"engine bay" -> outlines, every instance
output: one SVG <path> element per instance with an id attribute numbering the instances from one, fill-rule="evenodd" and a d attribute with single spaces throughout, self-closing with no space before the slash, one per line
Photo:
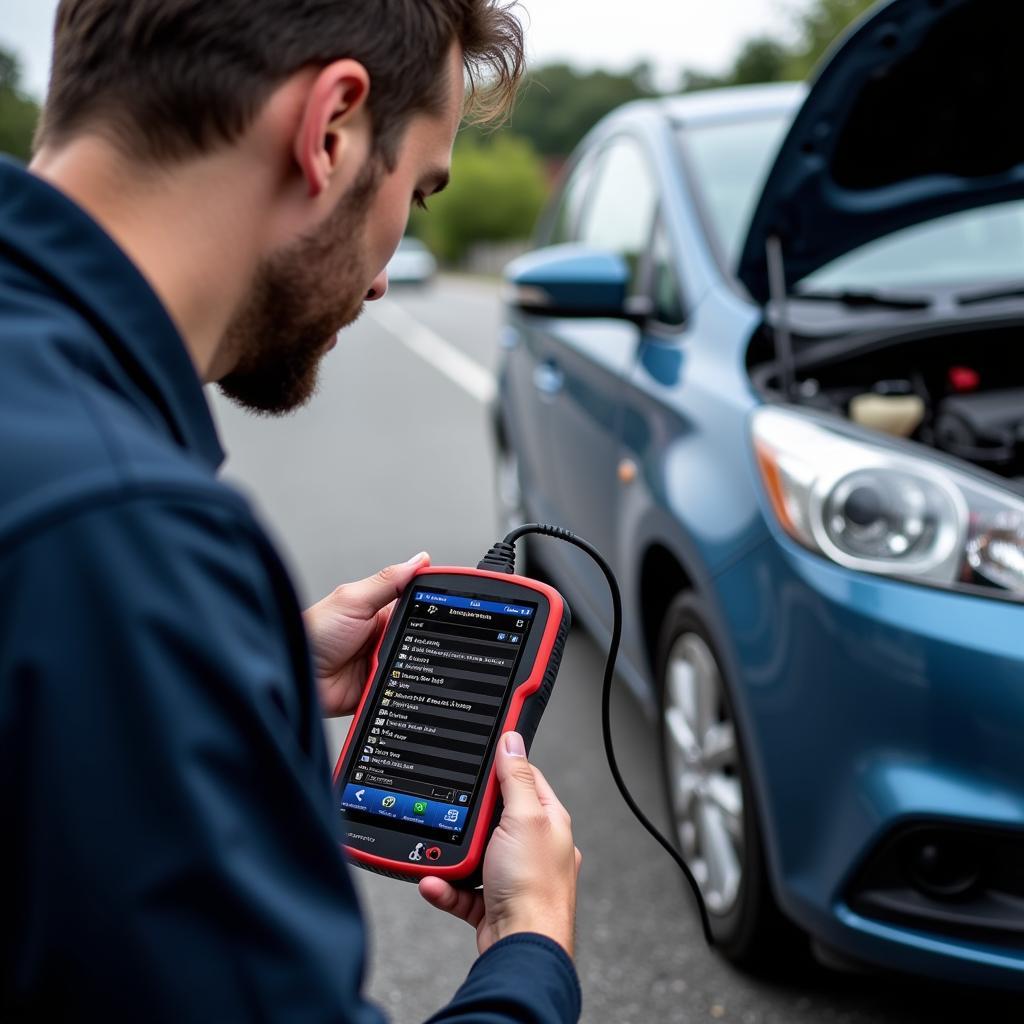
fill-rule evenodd
<path id="1" fill-rule="evenodd" d="M 983 329 L 948 329 L 896 338 L 847 339 L 803 345 L 795 361 L 795 380 L 790 402 L 844 417 L 867 428 L 910 439 L 1004 477 L 1024 483 L 1024 328 L 1024 324 Z M 752 367 L 752 378 L 761 391 L 776 399 L 782 397 L 777 364 L 773 361 Z M 750 349 L 752 362 L 771 347 L 770 336 L 761 336 Z"/>

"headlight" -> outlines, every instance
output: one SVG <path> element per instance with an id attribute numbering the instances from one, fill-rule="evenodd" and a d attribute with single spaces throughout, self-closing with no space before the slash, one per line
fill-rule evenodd
<path id="1" fill-rule="evenodd" d="M 764 408 L 753 414 L 753 441 L 762 478 L 779 524 L 797 541 L 839 564 L 855 570 L 946 585 L 961 583 L 987 586 L 1024 595 L 1024 499 L 985 480 L 932 459 L 848 433 L 817 418 L 786 409 Z"/>

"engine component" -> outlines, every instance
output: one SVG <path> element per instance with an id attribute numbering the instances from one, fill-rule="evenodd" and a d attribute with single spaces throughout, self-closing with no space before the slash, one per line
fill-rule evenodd
<path id="1" fill-rule="evenodd" d="M 852 421 L 869 428 L 898 437 L 909 437 L 915 433 L 925 419 L 926 407 L 924 400 L 918 395 L 890 395 L 869 393 L 856 396 L 851 400 L 849 414 Z"/>
<path id="2" fill-rule="evenodd" d="M 933 428 L 935 446 L 953 455 L 984 466 L 1006 470 L 1024 462 L 1024 389 L 1017 388 L 984 393 L 952 395 L 941 400 L 937 407 Z"/>

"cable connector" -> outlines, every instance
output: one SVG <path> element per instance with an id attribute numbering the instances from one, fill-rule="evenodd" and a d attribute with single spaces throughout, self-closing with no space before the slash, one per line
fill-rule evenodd
<path id="1" fill-rule="evenodd" d="M 601 692 L 601 713 L 603 742 L 612 777 L 627 806 L 642 826 L 659 844 L 678 866 L 691 887 L 699 913 L 705 938 L 710 947 L 715 941 L 708 912 L 700 886 L 690 866 L 675 846 L 645 814 L 632 795 L 620 771 L 614 749 L 611 724 L 611 696 L 615 664 L 621 639 L 623 619 L 620 589 L 611 566 L 593 545 L 564 528 L 552 525 L 532 523 L 513 529 L 503 541 L 496 543 L 478 565 L 478 569 L 515 574 L 515 544 L 526 535 L 537 535 L 555 538 L 568 543 L 588 554 L 605 576 L 612 601 L 612 627 Z"/>
<path id="2" fill-rule="evenodd" d="M 510 574 L 515 574 L 516 553 L 515 544 L 502 541 L 493 545 L 487 554 L 478 564 L 477 569 L 484 571 L 500 572 Z"/>

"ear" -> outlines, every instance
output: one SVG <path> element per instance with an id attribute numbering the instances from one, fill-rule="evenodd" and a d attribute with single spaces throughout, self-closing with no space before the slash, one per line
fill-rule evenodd
<path id="1" fill-rule="evenodd" d="M 366 107 L 370 86 L 369 74 L 363 65 L 353 60 L 339 60 L 325 67 L 317 76 L 308 92 L 295 145 L 294 156 L 307 182 L 310 198 L 316 198 L 326 189 L 337 168 L 342 162 Z"/>

